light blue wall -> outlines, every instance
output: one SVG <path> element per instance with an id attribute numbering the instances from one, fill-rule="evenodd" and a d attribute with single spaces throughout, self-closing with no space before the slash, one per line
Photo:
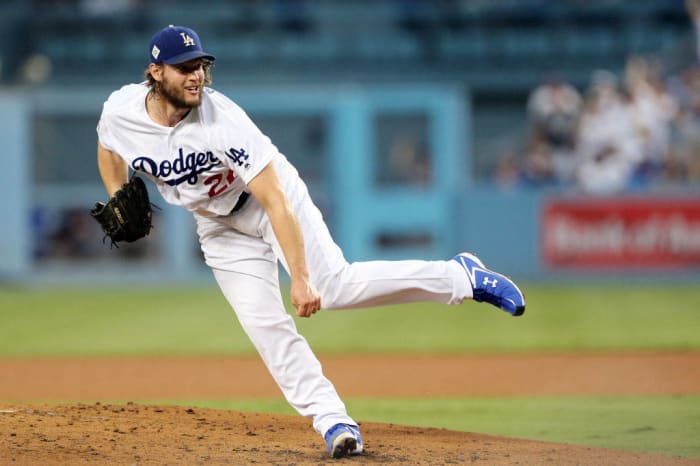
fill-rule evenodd
<path id="1" fill-rule="evenodd" d="M 455 240 L 454 218 L 456 214 L 454 200 L 463 187 L 467 171 L 464 165 L 469 156 L 464 136 L 468 125 L 465 109 L 465 98 L 459 89 L 448 87 L 410 87 L 395 86 L 358 91 L 345 97 L 334 121 L 333 179 L 332 196 L 337 207 L 338 218 L 336 239 L 342 246 L 349 260 L 391 259 L 408 257 L 441 258 L 450 253 Z M 403 186 L 381 187 L 373 182 L 377 168 L 374 163 L 376 147 L 372 142 L 376 140 L 375 128 L 372 123 L 374 117 L 384 112 L 406 112 L 423 111 L 429 116 L 429 151 L 432 157 L 433 181 L 429 186 Z M 433 240 L 429 245 L 386 249 L 376 244 L 376 237 L 382 233 L 399 235 L 413 232 L 424 234 Z"/>
<path id="2" fill-rule="evenodd" d="M 506 191 L 482 186 L 473 188 L 460 197 L 458 230 L 462 235 L 458 247 L 477 253 L 488 266 L 515 276 L 533 277 L 543 273 L 539 258 L 539 227 L 538 223 L 543 195 L 535 191 Z"/>
<path id="3" fill-rule="evenodd" d="M 31 189 L 29 175 L 30 166 L 29 162 L 30 158 L 29 110 L 21 95 L 2 92 L 0 96 L 0 113 L 4 122 L 0 125 L 0 138 L 2 150 L 0 157 L 0 219 L 0 278 L 26 279 L 31 267 L 29 198 Z"/>
<path id="4" fill-rule="evenodd" d="M 557 194 L 531 190 L 504 191 L 474 182 L 470 177 L 471 112 L 468 96 L 457 86 L 402 86 L 363 88 L 348 85 L 320 87 L 235 88 L 224 91 L 249 112 L 291 116 L 320 115 L 326 120 L 329 163 L 319 186 L 312 187 L 327 194 L 333 209 L 331 229 L 349 261 L 380 259 L 445 259 L 463 250 L 476 252 L 489 266 L 519 279 L 575 280 L 588 277 L 621 278 L 613 273 L 605 276 L 605 270 L 586 275 L 546 270 L 540 258 L 540 216 L 544 200 Z M 84 206 L 86 215 L 93 202 L 105 197 L 96 166 L 92 166 L 94 129 L 91 122 L 84 135 L 89 141 L 89 170 L 94 170 L 94 179 L 87 183 L 32 184 L 32 119 L 34 114 L 64 112 L 98 118 L 102 102 L 112 89 L 63 89 L 31 92 L 0 92 L 0 109 L 6 121 L 0 127 L 0 139 L 3 143 L 2 168 L 0 172 L 0 234 L 0 280 L 48 282 L 100 282 L 126 280 L 148 283 L 154 281 L 182 281 L 212 277 L 196 255 L 196 238 L 192 217 L 182 209 L 165 205 L 157 220 L 156 235 L 147 240 L 157 244 L 157 259 L 141 263 L 112 261 L 108 264 L 86 261 L 55 261 L 48 265 L 37 263 L 32 257 L 32 234 L 30 214 L 33 205 Z M 373 119 L 382 112 L 410 112 L 416 109 L 428 115 L 430 148 L 437 182 L 426 188 L 406 187 L 380 187 L 374 181 L 376 148 Z M 431 244 L 389 249 L 378 248 L 376 237 L 380 232 L 399 233 L 422 232 L 434 238 Z M 669 277 L 697 277 L 700 271 L 679 271 Z M 155 203 L 163 203 L 151 186 Z M 70 153 L 54 155 L 70 160 Z M 118 258 L 120 253 L 116 251 L 110 258 Z"/>

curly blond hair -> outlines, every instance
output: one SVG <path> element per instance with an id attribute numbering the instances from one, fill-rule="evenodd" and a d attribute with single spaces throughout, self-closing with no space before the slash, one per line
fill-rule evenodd
<path id="1" fill-rule="evenodd" d="M 202 60 L 202 64 L 204 72 L 204 85 L 211 85 L 213 81 L 212 76 L 212 71 L 213 63 L 208 60 Z M 150 71 L 150 67 L 147 67 L 144 72 L 144 78 L 146 81 L 148 86 L 152 91 L 156 91 L 157 82 L 152 76 Z M 160 63 L 155 66 L 164 66 Z"/>

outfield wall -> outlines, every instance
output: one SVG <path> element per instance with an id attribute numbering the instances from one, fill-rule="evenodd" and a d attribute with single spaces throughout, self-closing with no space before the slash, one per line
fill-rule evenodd
<path id="1" fill-rule="evenodd" d="M 446 84 L 360 87 L 354 85 L 227 89 L 225 93 L 241 104 L 303 174 L 336 239 L 350 260 L 418 258 L 441 259 L 463 250 L 474 251 L 495 268 L 524 279 L 570 280 L 584 277 L 614 279 L 625 277 L 695 279 L 700 275 L 700 193 L 681 192 L 608 199 L 585 198 L 560 191 L 504 190 L 472 180 L 470 94 L 458 86 Z M 135 281 L 141 282 L 210 279 L 199 253 L 190 214 L 164 205 L 151 186 L 152 197 L 164 210 L 156 212 L 156 227 L 149 239 L 113 250 L 101 243 L 101 233 L 86 213 L 96 200 L 105 198 L 95 163 L 96 125 L 102 103 L 112 89 L 59 89 L 1 91 L 0 110 L 7 120 L 0 128 L 4 150 L 0 179 L 1 213 L 0 280 L 41 283 Z"/>

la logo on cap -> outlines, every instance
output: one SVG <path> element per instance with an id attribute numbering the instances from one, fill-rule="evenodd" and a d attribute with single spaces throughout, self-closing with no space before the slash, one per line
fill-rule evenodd
<path id="1" fill-rule="evenodd" d="M 183 44 L 188 47 L 190 46 L 194 46 L 195 45 L 195 41 L 194 40 L 191 36 L 184 32 L 181 32 L 180 35 L 183 39 Z"/>

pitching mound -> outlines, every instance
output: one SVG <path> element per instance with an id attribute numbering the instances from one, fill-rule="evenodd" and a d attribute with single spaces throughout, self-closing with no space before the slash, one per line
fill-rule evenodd
<path id="1" fill-rule="evenodd" d="M 322 440 L 312 429 L 309 421 L 301 417 L 166 406 L 120 405 L 98 405 L 0 406 L 0 464 L 34 465 L 39 464 L 233 464 L 238 465 L 257 464 L 312 465 L 334 462 L 326 456 Z M 360 456 L 338 460 L 335 464 L 401 464 L 424 465 L 467 464 L 502 465 L 580 465 L 699 465 L 697 460 L 500 437 L 440 429 L 420 428 L 374 423 L 362 423 L 366 453 Z"/>

